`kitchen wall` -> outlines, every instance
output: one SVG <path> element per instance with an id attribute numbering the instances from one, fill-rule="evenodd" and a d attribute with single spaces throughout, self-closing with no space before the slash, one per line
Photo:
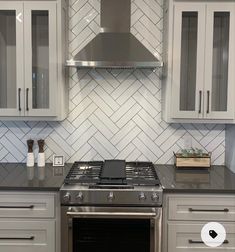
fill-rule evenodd
<path id="1" fill-rule="evenodd" d="M 0 122 L 0 162 L 25 162 L 26 151 L 26 140 L 30 138 L 37 139 L 42 138 L 46 139 L 46 153 L 47 161 L 51 161 L 54 153 L 64 155 L 69 163 L 76 160 L 105 159 L 117 158 L 131 160 L 149 160 L 160 164 L 172 163 L 173 152 L 191 145 L 212 152 L 213 164 L 224 164 L 225 140 L 225 126 L 212 124 L 168 124 L 161 119 L 161 88 L 160 71 L 152 72 L 148 70 L 81 70 L 77 72 L 74 68 L 70 72 L 70 105 L 68 118 L 62 122 Z M 163 0 L 132 0 L 132 33 L 151 51 L 161 59 L 162 50 L 163 12 L 162 8 Z M 69 45 L 70 55 L 74 55 L 99 32 L 99 0 L 70 0 L 69 17 Z M 34 152 L 37 153 L 37 147 Z"/>

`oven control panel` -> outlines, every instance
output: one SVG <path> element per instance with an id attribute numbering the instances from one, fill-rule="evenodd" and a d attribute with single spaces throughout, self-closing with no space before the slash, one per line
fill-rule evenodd
<path id="1" fill-rule="evenodd" d="M 149 191 L 143 190 L 135 191 L 127 190 L 129 191 L 121 190 L 110 190 L 107 189 L 103 190 L 81 190 L 61 191 L 61 204 L 64 205 L 107 205 L 111 204 L 120 205 L 131 205 L 162 206 L 162 190 L 155 190 Z"/>

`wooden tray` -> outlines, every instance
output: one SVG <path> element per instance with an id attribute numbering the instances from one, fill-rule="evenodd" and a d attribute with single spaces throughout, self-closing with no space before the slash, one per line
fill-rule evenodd
<path id="1" fill-rule="evenodd" d="M 210 153 L 206 154 L 204 154 L 201 156 L 192 156 L 184 157 L 182 154 L 178 153 L 174 153 L 175 159 L 175 166 L 181 168 L 195 167 L 196 168 L 210 168 L 211 164 L 211 155 Z"/>

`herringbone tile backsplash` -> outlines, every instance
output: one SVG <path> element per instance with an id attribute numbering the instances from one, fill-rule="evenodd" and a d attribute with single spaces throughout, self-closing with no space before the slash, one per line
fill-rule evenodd
<path id="1" fill-rule="evenodd" d="M 225 136 L 225 125 L 206 124 L 168 124 L 161 119 L 161 89 L 160 72 L 152 72 L 148 70 L 81 70 L 77 72 L 73 68 L 70 73 L 70 111 L 67 119 L 62 122 L 0 122 L 0 162 L 26 162 L 26 140 L 30 138 L 36 139 L 44 138 L 46 142 L 46 158 L 50 163 L 53 154 L 61 154 L 65 156 L 67 162 L 72 162 L 76 160 L 124 159 L 131 160 L 149 160 L 160 164 L 172 163 L 173 152 L 185 147 L 188 138 L 192 137 L 192 146 L 201 148 L 212 152 L 213 164 L 224 164 Z M 163 10 L 162 11 L 163 0 L 132 0 L 131 32 L 152 52 L 161 59 L 162 50 Z M 100 6 L 99 0 L 70 0 L 69 17 L 70 17 L 69 26 L 70 30 L 69 39 L 70 56 L 74 55 L 99 32 Z M 35 146 L 35 154 L 39 150 Z"/>

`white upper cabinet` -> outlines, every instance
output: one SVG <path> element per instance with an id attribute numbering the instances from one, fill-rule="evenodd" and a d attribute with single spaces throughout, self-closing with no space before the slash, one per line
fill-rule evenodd
<path id="1" fill-rule="evenodd" d="M 164 115 L 164 119 L 169 122 L 232 122 L 235 117 L 235 94 L 234 85 L 235 77 L 233 68 L 235 64 L 235 3 L 230 2 L 194 1 L 170 1 L 165 2 L 164 39 L 165 47 L 164 51 L 165 69 L 165 78 L 163 82 Z"/>
<path id="2" fill-rule="evenodd" d="M 2 55 L 0 61 L 0 116 L 7 119 L 24 119 L 28 120 L 33 119 L 59 120 L 64 119 L 66 112 L 66 90 L 64 68 L 65 49 L 66 39 L 65 33 L 66 22 L 66 1 L 61 0 L 55 1 L 0 1 L 0 54 Z"/>

